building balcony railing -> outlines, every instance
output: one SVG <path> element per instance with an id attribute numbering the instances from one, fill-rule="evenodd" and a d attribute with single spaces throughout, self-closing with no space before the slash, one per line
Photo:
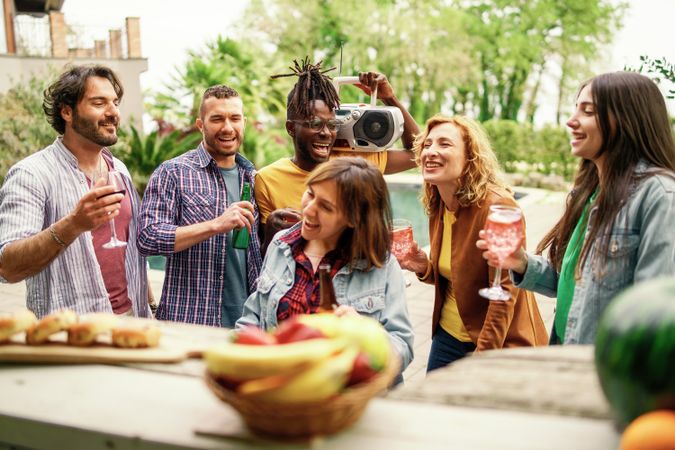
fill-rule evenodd
<path id="1" fill-rule="evenodd" d="M 59 58 L 92 58 L 115 59 L 141 58 L 140 37 L 140 22 L 138 18 L 126 18 L 125 26 L 119 29 L 106 29 L 102 27 L 88 26 L 65 22 L 63 12 L 51 12 L 41 17 L 36 17 L 28 15 L 19 15 L 14 18 L 14 30 L 16 54 L 22 56 L 29 56 Z"/>

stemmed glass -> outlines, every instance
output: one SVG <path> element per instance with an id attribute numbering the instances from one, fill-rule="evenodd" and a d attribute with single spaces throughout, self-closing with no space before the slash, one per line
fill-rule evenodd
<path id="1" fill-rule="evenodd" d="M 411 221 L 404 219 L 394 219 L 392 223 L 392 236 L 391 253 L 399 260 L 403 259 L 410 251 L 413 245 L 413 231 Z M 411 285 L 411 284 L 406 273 L 405 278 L 406 287 Z"/>
<path id="2" fill-rule="evenodd" d="M 126 185 L 122 173 L 115 170 L 110 170 L 107 175 L 107 184 L 115 187 L 115 191 L 108 195 L 121 194 L 126 195 Z M 121 240 L 117 238 L 114 219 L 110 219 L 111 237 L 110 241 L 104 244 L 102 248 L 109 249 L 123 247 L 127 246 L 127 242 Z"/>
<path id="3" fill-rule="evenodd" d="M 501 279 L 501 267 L 504 260 L 516 250 L 521 243 L 523 234 L 522 213 L 520 208 L 502 205 L 492 205 L 489 209 L 488 217 L 485 226 L 486 239 L 488 250 L 492 252 L 497 256 L 498 264 L 492 284 L 489 288 L 484 288 L 479 290 L 479 295 L 492 300 L 500 300 L 505 301 L 510 299 L 510 293 L 502 288 L 500 283 Z"/>

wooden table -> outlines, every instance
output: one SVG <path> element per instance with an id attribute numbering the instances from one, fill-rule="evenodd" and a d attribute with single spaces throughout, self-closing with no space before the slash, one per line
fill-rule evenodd
<path id="1" fill-rule="evenodd" d="M 617 448 L 618 434 L 606 413 L 595 414 L 604 407 L 598 401 L 577 418 L 547 407 L 550 401 L 535 401 L 546 393 L 557 372 L 550 373 L 552 363 L 562 369 L 569 365 L 571 352 L 558 349 L 527 349 L 535 354 L 541 352 L 539 359 L 530 355 L 526 365 L 523 353 L 503 351 L 473 357 L 435 373 L 422 383 L 408 386 L 371 401 L 362 419 L 349 429 L 336 435 L 307 442 L 285 443 L 260 439 L 249 433 L 234 410 L 219 401 L 208 389 L 202 379 L 203 365 L 198 359 L 172 365 L 138 364 L 123 366 L 93 365 L 0 365 L 0 448 L 21 447 L 55 449 L 166 449 L 303 448 L 342 449 L 507 449 L 557 449 L 596 450 Z M 489 373 L 491 378 L 485 381 L 493 387 L 510 379 L 502 391 L 522 390 L 522 394 L 512 397 L 531 397 L 535 408 L 507 406 L 503 401 L 489 402 L 490 394 L 456 396 L 456 388 L 476 382 Z M 195 340 L 197 335 L 219 339 L 223 330 L 209 329 L 195 333 L 195 327 L 168 325 L 173 335 Z M 505 377 L 506 370 L 495 365 L 495 360 L 530 367 L 524 373 L 523 386 L 518 386 L 515 375 Z M 587 348 L 574 357 L 580 373 L 591 374 L 592 365 Z M 576 382 L 580 397 L 600 398 L 597 388 Z M 471 366 L 473 381 L 460 374 Z"/>

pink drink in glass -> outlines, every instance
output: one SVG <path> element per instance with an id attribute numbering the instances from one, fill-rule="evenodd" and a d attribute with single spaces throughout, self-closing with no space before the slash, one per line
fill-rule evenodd
<path id="1" fill-rule="evenodd" d="M 391 252 L 397 259 L 401 259 L 410 252 L 413 242 L 413 231 L 412 226 L 409 221 L 401 219 L 394 220 L 392 235 L 392 245 Z"/>
<path id="2" fill-rule="evenodd" d="M 521 242 L 523 233 L 522 216 L 519 211 L 496 211 L 490 213 L 487 220 L 485 229 L 487 236 L 488 249 L 496 254 L 500 263 L 517 249 Z"/>
<path id="3" fill-rule="evenodd" d="M 523 234 L 522 212 L 516 207 L 497 205 L 492 205 L 485 225 L 486 238 L 488 249 L 496 254 L 500 265 L 496 269 L 492 285 L 488 288 L 479 289 L 479 295 L 492 300 L 500 300 L 505 301 L 510 299 L 510 293 L 502 288 L 500 284 L 501 278 L 501 266 L 504 260 L 516 250 L 521 242 Z"/>

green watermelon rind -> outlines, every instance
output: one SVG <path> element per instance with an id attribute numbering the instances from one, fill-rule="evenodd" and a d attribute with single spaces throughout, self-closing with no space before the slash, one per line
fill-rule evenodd
<path id="1" fill-rule="evenodd" d="M 627 424 L 643 413 L 656 409 L 675 409 L 675 276 L 647 281 L 637 285 L 621 294 L 608 307 L 599 324 L 595 344 L 595 362 L 601 386 L 620 423 Z"/>

